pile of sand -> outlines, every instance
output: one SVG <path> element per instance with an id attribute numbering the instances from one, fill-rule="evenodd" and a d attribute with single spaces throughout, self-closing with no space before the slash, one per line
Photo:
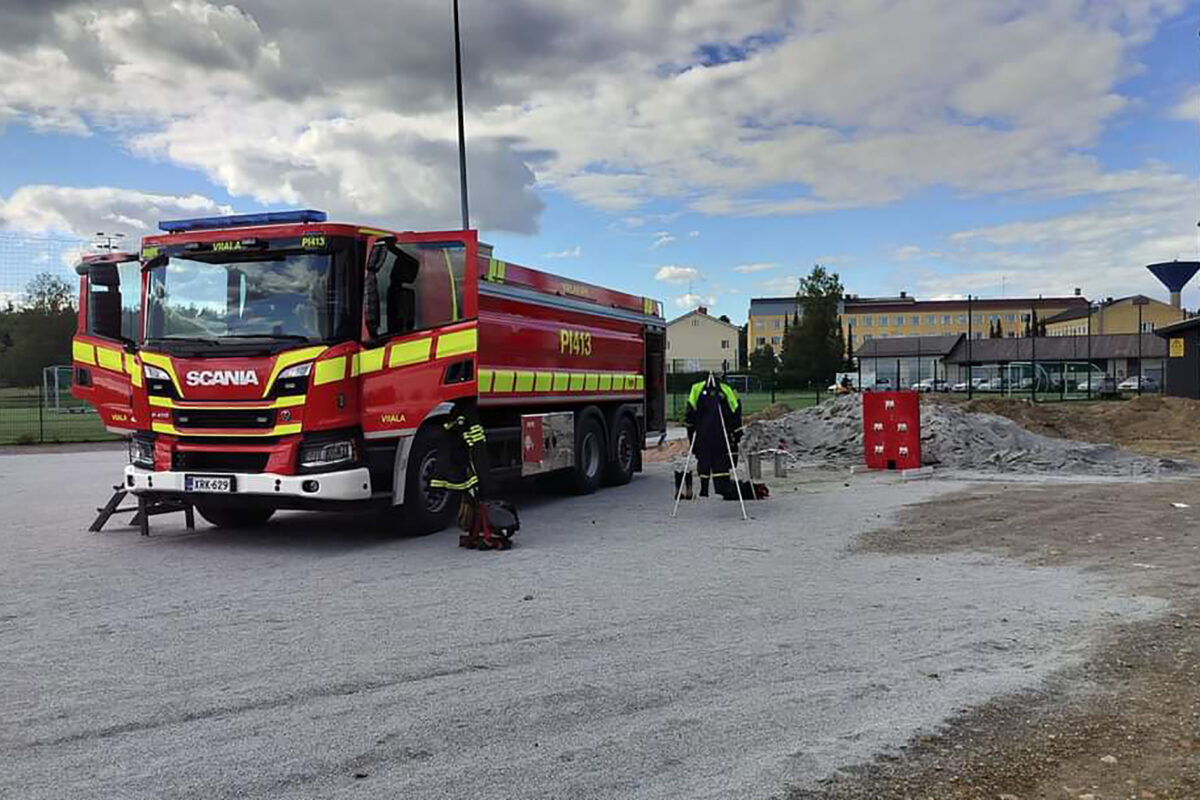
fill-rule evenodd
<path id="1" fill-rule="evenodd" d="M 1052 437 L 1030 431 L 1010 418 L 967 410 L 962 403 L 926 402 L 922 404 L 922 464 L 967 470 L 997 472 L 1050 472 L 1086 475 L 1147 475 L 1192 471 L 1193 465 L 1176 460 L 1141 456 L 1112 445 Z M 770 421 L 756 422 L 747 427 L 742 450 L 787 449 L 798 461 L 842 466 L 863 463 L 861 398 L 850 395 Z"/>

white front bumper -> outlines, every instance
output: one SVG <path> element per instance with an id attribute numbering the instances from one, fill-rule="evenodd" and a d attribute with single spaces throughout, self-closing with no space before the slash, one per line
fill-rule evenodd
<path id="1" fill-rule="evenodd" d="M 221 497 L 240 495 L 272 496 L 337 501 L 367 500 L 371 498 L 371 483 L 368 468 L 361 467 L 344 471 L 304 475 L 279 475 L 268 473 L 253 474 L 239 473 L 206 473 L 202 471 L 187 473 L 195 475 L 206 474 L 233 475 L 236 492 L 214 495 Z M 130 465 L 125 468 L 126 488 L 136 494 L 149 491 L 185 493 L 185 473 L 176 471 L 152 471 Z M 313 491 L 304 491 L 303 483 L 314 480 L 318 487 Z"/>

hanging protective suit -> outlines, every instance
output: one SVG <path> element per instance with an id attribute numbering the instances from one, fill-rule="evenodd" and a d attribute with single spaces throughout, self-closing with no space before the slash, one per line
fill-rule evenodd
<path id="1" fill-rule="evenodd" d="M 712 375 L 692 386 L 688 397 L 685 422 L 697 463 L 697 470 L 701 480 L 700 496 L 708 496 L 709 480 L 713 480 L 715 492 L 724 496 L 732 490 L 730 454 L 736 457 L 742 419 L 740 402 L 735 389 Z"/>

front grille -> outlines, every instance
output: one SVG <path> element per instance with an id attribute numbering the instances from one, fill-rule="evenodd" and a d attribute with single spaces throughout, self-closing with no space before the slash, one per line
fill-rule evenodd
<path id="1" fill-rule="evenodd" d="M 269 429 L 275 425 L 275 410 L 271 409 L 251 410 L 247 409 L 178 409 L 174 413 L 174 423 L 177 428 L 206 429 Z"/>
<path id="2" fill-rule="evenodd" d="M 256 452 L 176 451 L 172 457 L 172 468 L 176 471 L 192 471 L 260 473 L 265 469 L 269 454 Z"/>

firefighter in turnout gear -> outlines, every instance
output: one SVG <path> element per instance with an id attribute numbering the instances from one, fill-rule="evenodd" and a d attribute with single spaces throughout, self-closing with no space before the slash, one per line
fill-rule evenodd
<path id="1" fill-rule="evenodd" d="M 515 507 L 503 501 L 489 500 L 491 489 L 487 468 L 486 437 L 481 424 L 470 422 L 465 416 L 458 416 L 443 425 L 447 435 L 442 438 L 437 457 L 437 476 L 429 481 L 430 488 L 461 492 L 458 525 L 465 533 L 460 539 L 460 546 L 476 549 L 510 549 L 511 537 L 519 528 L 519 520 Z M 476 465 L 484 465 L 482 472 Z"/>
<path id="2" fill-rule="evenodd" d="M 711 375 L 692 386 L 688 396 L 685 420 L 688 437 L 695 455 L 700 482 L 699 496 L 708 497 L 710 480 L 716 493 L 727 498 L 736 488 L 730 478 L 731 470 L 730 455 L 736 458 L 742 423 L 741 403 L 735 390 L 725 382 Z"/>

